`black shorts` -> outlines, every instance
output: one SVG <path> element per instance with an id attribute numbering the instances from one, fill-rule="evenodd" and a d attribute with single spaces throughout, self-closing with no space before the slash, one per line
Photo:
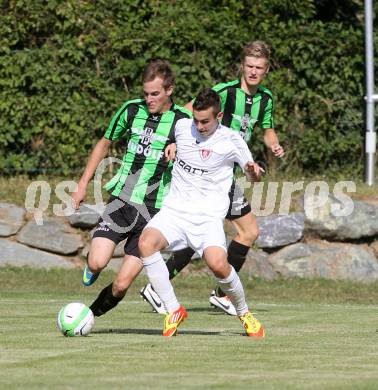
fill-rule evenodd
<path id="1" fill-rule="evenodd" d="M 123 240 L 127 238 L 124 248 L 125 254 L 139 257 L 138 241 L 142 231 L 148 222 L 159 210 L 154 208 L 148 208 L 144 205 L 132 204 L 127 203 L 118 198 L 112 196 L 106 206 L 106 208 L 94 232 L 93 237 L 103 237 L 113 241 L 116 245 Z"/>
<path id="2" fill-rule="evenodd" d="M 249 203 L 247 199 L 246 199 L 242 190 L 239 186 L 237 186 L 234 179 L 231 188 L 229 192 L 230 204 L 229 209 L 225 218 L 231 221 L 239 218 L 251 212 L 251 208 Z"/>

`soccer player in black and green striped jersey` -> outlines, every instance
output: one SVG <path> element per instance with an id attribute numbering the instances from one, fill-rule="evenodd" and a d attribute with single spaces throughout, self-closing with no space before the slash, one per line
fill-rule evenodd
<path id="1" fill-rule="evenodd" d="M 142 263 L 139 258 L 138 243 L 139 236 L 147 222 L 160 209 L 170 181 L 171 163 L 165 158 L 164 151 L 167 146 L 174 141 L 174 128 L 177 120 L 192 116 L 189 111 L 173 103 L 171 97 L 174 87 L 174 74 L 168 62 L 164 60 L 158 59 L 150 62 L 146 67 L 143 74 L 144 99 L 128 100 L 114 116 L 104 136 L 93 149 L 84 172 L 78 184 L 78 191 L 73 194 L 73 202 L 76 209 L 84 198 L 88 184 L 100 163 L 108 153 L 111 143 L 125 137 L 128 144 L 121 166 L 116 175 L 106 186 L 111 196 L 101 219 L 94 232 L 88 256 L 87 264 L 83 272 L 83 284 L 88 286 L 94 283 L 102 269 L 106 267 L 112 257 L 117 244 L 127 238 L 124 249 L 125 257 L 115 280 L 101 291 L 98 297 L 90 307 L 95 316 L 102 315 L 115 306 L 124 296 L 129 286 L 142 269 Z"/>
<path id="2" fill-rule="evenodd" d="M 274 127 L 274 121 L 273 117 L 274 105 L 272 93 L 261 84 L 269 70 L 270 60 L 270 48 L 264 41 L 255 41 L 246 45 L 243 50 L 240 68 L 241 78 L 229 82 L 218 84 L 212 88 L 221 96 L 223 116 L 221 123 L 235 131 L 240 132 L 247 143 L 253 141 L 253 131 L 256 125 L 260 126 L 264 131 L 264 143 L 276 157 L 284 156 L 284 151 L 278 140 Z M 246 259 L 247 253 L 252 244 L 258 237 L 259 232 L 256 219 L 252 212 L 249 204 L 240 189 L 233 185 L 230 194 L 230 209 L 225 219 L 231 220 L 238 233 L 231 242 L 228 248 L 228 260 L 238 273 Z M 173 254 L 166 264 L 172 278 L 189 263 L 194 252 L 188 248 Z M 217 288 L 210 297 L 210 303 L 230 314 L 236 314 L 234 308 L 221 291 Z M 192 111 L 192 101 L 185 106 Z"/>

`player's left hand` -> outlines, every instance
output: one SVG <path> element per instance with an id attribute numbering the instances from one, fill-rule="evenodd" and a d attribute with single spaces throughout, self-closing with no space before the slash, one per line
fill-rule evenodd
<path id="1" fill-rule="evenodd" d="M 256 182 L 260 181 L 262 176 L 265 172 L 265 170 L 258 164 L 254 162 L 248 162 L 245 167 L 245 172 L 249 180 Z"/>
<path id="2" fill-rule="evenodd" d="M 270 146 L 270 148 L 272 152 L 274 155 L 275 156 L 280 158 L 284 156 L 285 153 L 283 147 L 277 143 Z"/>

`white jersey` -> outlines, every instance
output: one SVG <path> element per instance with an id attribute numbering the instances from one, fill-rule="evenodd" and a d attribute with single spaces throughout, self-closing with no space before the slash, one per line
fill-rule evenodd
<path id="1" fill-rule="evenodd" d="M 244 169 L 246 163 L 253 160 L 247 145 L 239 134 L 222 125 L 209 137 L 203 137 L 198 131 L 192 119 L 181 119 L 176 123 L 175 134 L 177 149 L 176 158 L 173 168 L 170 190 L 164 201 L 163 206 L 185 213 L 224 218 L 229 208 L 229 198 L 228 193 L 232 184 L 234 163 L 237 163 Z"/>

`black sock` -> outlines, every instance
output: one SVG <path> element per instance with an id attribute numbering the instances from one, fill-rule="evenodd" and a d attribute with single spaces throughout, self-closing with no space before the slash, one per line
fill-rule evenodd
<path id="1" fill-rule="evenodd" d="M 114 297 L 112 293 L 112 284 L 114 283 L 111 283 L 102 290 L 95 301 L 91 304 L 90 308 L 96 317 L 100 316 L 104 314 L 113 308 L 122 300 L 124 296 L 120 297 Z"/>
<path id="2" fill-rule="evenodd" d="M 246 259 L 247 254 L 250 247 L 243 244 L 241 244 L 234 240 L 232 240 L 228 248 L 228 262 L 232 265 L 236 272 L 239 272 L 243 265 Z M 216 295 L 220 297 L 225 296 L 225 295 L 222 291 L 218 285 L 216 288 Z"/>
<path id="3" fill-rule="evenodd" d="M 228 261 L 234 268 L 237 273 L 239 272 L 243 265 L 246 259 L 247 254 L 250 248 L 250 247 L 240 243 L 234 240 L 232 240 L 228 248 Z"/>
<path id="4" fill-rule="evenodd" d="M 192 248 L 187 248 L 180 250 L 173 253 L 166 263 L 169 273 L 169 279 L 171 279 L 175 277 L 190 261 L 192 257 L 195 252 Z"/>

